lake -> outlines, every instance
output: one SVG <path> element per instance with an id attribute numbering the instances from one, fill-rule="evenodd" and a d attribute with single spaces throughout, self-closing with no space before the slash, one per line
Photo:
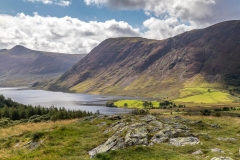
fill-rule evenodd
<path id="1" fill-rule="evenodd" d="M 94 113 L 98 110 L 103 114 L 129 113 L 132 110 L 121 108 L 113 108 L 105 107 L 106 102 L 110 100 L 123 99 L 140 99 L 144 100 L 145 98 L 132 97 L 118 96 L 98 95 L 82 94 L 71 93 L 55 92 L 40 90 L 33 90 L 26 88 L 0 88 L 0 94 L 4 95 L 6 99 L 7 98 L 10 98 L 15 101 L 21 103 L 28 105 L 29 104 L 36 106 L 39 105 L 46 107 L 54 106 L 57 107 L 63 107 L 67 109 L 76 110 L 83 110 L 90 111 Z"/>

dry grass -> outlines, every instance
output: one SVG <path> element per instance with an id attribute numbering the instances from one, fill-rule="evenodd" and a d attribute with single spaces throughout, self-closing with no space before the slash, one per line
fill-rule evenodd
<path id="1" fill-rule="evenodd" d="M 11 136 L 24 134 L 30 132 L 34 132 L 42 130 L 53 129 L 59 126 L 63 126 L 71 123 L 77 120 L 61 120 L 63 121 L 58 121 L 54 122 L 50 121 L 49 122 L 31 123 L 26 123 L 13 126 L 10 126 L 6 128 L 0 128 L 0 137 L 4 138 L 5 137 L 9 137 Z"/>

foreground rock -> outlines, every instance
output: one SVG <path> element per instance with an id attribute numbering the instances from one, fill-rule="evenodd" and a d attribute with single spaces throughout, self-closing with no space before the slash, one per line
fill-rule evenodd
<path id="1" fill-rule="evenodd" d="M 174 145 L 175 146 L 180 146 L 191 145 L 195 145 L 200 143 L 200 140 L 198 138 L 194 137 L 177 137 L 179 138 L 174 138 L 170 139 L 170 144 Z"/>
<path id="2" fill-rule="evenodd" d="M 114 133 L 107 141 L 93 149 L 88 152 L 92 159 L 96 154 L 106 152 L 131 146 L 140 145 L 148 146 L 161 143 L 168 143 L 175 146 L 195 145 L 200 143 L 200 140 L 191 133 L 191 129 L 187 126 L 180 123 L 181 121 L 181 117 L 170 118 L 164 119 L 163 118 L 159 119 L 154 116 L 150 115 L 144 116 L 132 116 L 131 122 L 129 119 L 127 120 L 119 116 L 113 115 L 115 116 L 109 116 L 105 118 L 108 120 L 112 120 L 116 121 L 110 127 L 104 131 L 104 134 L 109 133 Z M 101 126 L 102 124 L 97 125 Z"/>

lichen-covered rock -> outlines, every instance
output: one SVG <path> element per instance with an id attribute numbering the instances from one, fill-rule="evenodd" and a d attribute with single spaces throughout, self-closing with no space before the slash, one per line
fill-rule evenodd
<path id="1" fill-rule="evenodd" d="M 217 129 L 222 129 L 220 128 L 222 127 L 217 124 L 212 124 L 211 127 Z"/>
<path id="2" fill-rule="evenodd" d="M 162 130 L 157 133 L 152 137 L 151 142 L 155 143 L 159 143 L 166 142 L 171 138 L 177 137 L 178 134 L 182 133 L 182 130 L 176 129 L 164 129 L 166 130 Z"/>
<path id="3" fill-rule="evenodd" d="M 157 120 L 156 119 L 156 117 L 152 115 L 148 115 L 142 118 L 142 120 L 146 122 L 149 122 Z"/>
<path id="4" fill-rule="evenodd" d="M 154 121 L 150 121 L 152 122 L 148 123 L 154 126 L 159 128 L 160 129 L 164 128 L 163 127 L 163 123 L 159 121 L 155 120 Z"/>
<path id="5" fill-rule="evenodd" d="M 93 149 L 88 152 L 91 158 L 93 158 L 96 154 L 101 153 L 107 152 L 108 151 L 118 144 L 118 140 L 119 141 L 122 139 L 116 136 L 113 136 L 111 137 L 103 144 Z"/>
<path id="6" fill-rule="evenodd" d="M 110 128 L 104 131 L 104 134 L 106 134 L 112 131 L 116 131 L 126 126 L 126 123 L 121 121 L 119 121 L 110 126 Z"/>
<path id="7" fill-rule="evenodd" d="M 192 153 L 194 155 L 200 155 L 204 153 L 200 150 L 198 150 Z"/>
<path id="8" fill-rule="evenodd" d="M 215 149 L 211 149 L 211 152 L 220 153 L 224 153 L 224 151 L 218 148 L 213 148 Z"/>
<path id="9" fill-rule="evenodd" d="M 234 160 L 232 158 L 228 157 L 214 157 L 210 160 Z"/>
<path id="10" fill-rule="evenodd" d="M 96 118 L 96 115 L 90 115 L 92 116 L 88 116 L 84 118 L 83 117 L 83 121 L 94 120 L 92 119 Z"/>
<path id="11" fill-rule="evenodd" d="M 161 117 L 157 119 L 156 117 L 151 115 L 142 116 L 141 117 L 137 116 L 131 117 L 131 119 L 134 119 L 129 121 L 129 117 L 120 116 L 123 118 L 121 120 L 117 121 L 111 125 L 110 125 L 108 129 L 103 132 L 106 133 L 111 133 L 112 135 L 107 141 L 95 148 L 88 152 L 92 159 L 98 153 L 108 152 L 110 150 L 114 150 L 131 146 L 140 145 L 148 146 L 153 145 L 156 143 L 171 142 L 169 143 L 176 146 L 191 145 L 197 144 L 200 142 L 198 138 L 194 137 L 192 133 L 190 133 L 191 129 L 187 126 L 182 124 L 183 120 L 185 120 L 180 117 L 170 118 L 161 118 Z M 112 115 L 114 116 L 109 116 L 104 119 L 112 119 L 110 120 L 118 119 L 116 115 Z M 106 125 L 106 123 L 101 123 L 97 125 L 99 126 Z M 153 135 L 150 141 L 148 137 Z"/>
<path id="12" fill-rule="evenodd" d="M 193 133 L 192 135 L 199 138 L 200 137 L 206 139 L 211 139 L 212 138 L 209 134 L 205 133 Z"/>
<path id="13" fill-rule="evenodd" d="M 148 133 L 147 126 L 145 124 L 137 123 L 138 124 L 134 124 L 129 127 L 132 128 L 128 131 L 125 137 L 125 142 L 127 146 L 140 145 L 148 145 Z"/>
<path id="14" fill-rule="evenodd" d="M 34 142 L 30 141 L 24 144 L 23 147 L 25 148 L 29 148 L 27 149 L 32 150 L 40 146 L 44 141 L 42 140 L 38 142 Z M 18 146 L 19 146 L 19 145 L 18 144 Z"/>
<path id="15" fill-rule="evenodd" d="M 112 115 L 110 116 L 109 116 L 105 119 L 112 120 L 118 120 L 122 119 L 120 115 Z"/>
<path id="16" fill-rule="evenodd" d="M 179 137 L 177 138 L 170 138 L 170 144 L 176 146 L 180 146 L 191 145 L 195 145 L 200 143 L 200 140 L 198 138 L 194 137 Z"/>
<path id="17" fill-rule="evenodd" d="M 101 127 L 106 125 L 108 123 L 105 122 L 101 122 L 103 123 L 97 124 L 97 126 Z"/>
<path id="18" fill-rule="evenodd" d="M 226 141 L 233 142 L 238 140 L 235 138 L 226 138 L 220 137 L 216 139 L 220 140 L 218 141 Z"/>

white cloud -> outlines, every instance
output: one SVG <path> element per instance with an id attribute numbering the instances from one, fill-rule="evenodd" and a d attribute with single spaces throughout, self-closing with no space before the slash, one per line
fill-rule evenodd
<path id="1" fill-rule="evenodd" d="M 159 40 L 174 36 L 187 31 L 191 30 L 195 28 L 195 26 L 189 26 L 181 23 L 178 19 L 174 18 L 170 18 L 163 20 L 158 19 L 151 17 L 153 18 L 147 19 L 149 20 L 144 21 L 143 26 L 148 29 L 147 31 L 143 33 L 144 35 L 144 37 L 156 39 L 160 39 Z"/>
<path id="2" fill-rule="evenodd" d="M 116 9 L 127 10 L 142 9 L 148 16 L 154 14 L 157 19 L 164 21 L 170 18 L 179 19 L 179 22 L 183 23 L 178 23 L 180 28 L 186 23 L 190 25 L 191 27 L 200 28 L 208 26 L 218 22 L 235 19 L 239 19 L 240 15 L 240 0 L 140 0 L 84 0 L 87 5 L 96 5 L 105 6 Z M 158 21 L 154 23 L 160 23 Z"/>
<path id="3" fill-rule="evenodd" d="M 44 4 L 49 4 L 47 5 L 52 4 L 53 4 L 65 7 L 66 6 L 67 6 L 71 5 L 71 1 L 67 0 L 23 0 L 27 2 L 32 2 L 32 3 L 36 2 L 40 2 Z"/>
<path id="4" fill-rule="evenodd" d="M 1 34 L 0 44 L 1 48 L 10 48 L 16 45 L 22 45 L 32 49 L 46 51 L 72 53 L 78 54 L 79 53 L 87 53 L 94 47 L 104 40 L 108 38 L 116 37 L 137 36 L 141 36 L 140 32 L 138 28 L 134 28 L 127 23 L 122 21 L 109 20 L 104 22 L 99 22 L 95 21 L 85 22 L 75 18 L 67 17 L 60 18 L 54 17 L 43 17 L 35 13 L 34 16 L 29 16 L 21 13 L 16 16 L 0 15 L 0 36 Z"/>

